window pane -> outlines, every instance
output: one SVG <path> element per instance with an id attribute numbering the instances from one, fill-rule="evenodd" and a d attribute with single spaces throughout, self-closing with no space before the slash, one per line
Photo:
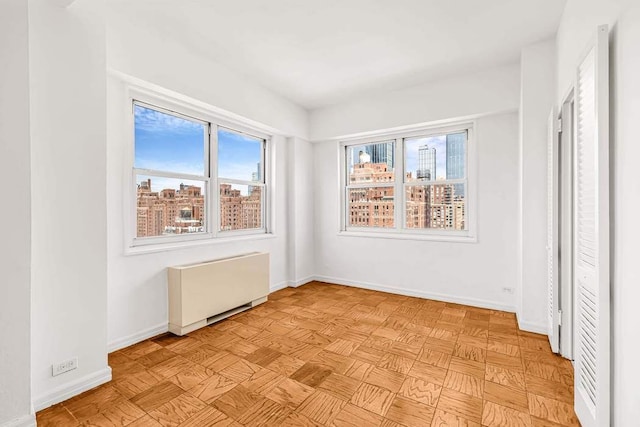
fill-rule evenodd
<path id="1" fill-rule="evenodd" d="M 449 179 L 464 179 L 466 174 L 466 153 L 467 131 L 458 133 L 436 136 L 411 138 L 405 139 L 405 182 L 420 181 L 429 181 Z"/>
<path id="2" fill-rule="evenodd" d="M 202 123 L 185 119 L 138 105 L 134 105 L 135 139 L 135 155 L 134 166 L 138 168 L 202 176 L 206 176 L 205 163 L 205 145 L 208 139 L 208 126 Z"/>
<path id="3" fill-rule="evenodd" d="M 137 189 L 137 237 L 144 237 L 193 233 L 201 233 L 205 231 L 205 193 L 206 185 L 205 181 L 193 181 L 170 178 L 139 175 L 136 177 Z"/>
<path id="4" fill-rule="evenodd" d="M 394 187 L 371 187 L 365 188 L 348 189 L 348 204 L 349 225 L 356 227 L 383 227 L 387 228 L 394 227 Z"/>
<path id="5" fill-rule="evenodd" d="M 258 229 L 262 228 L 262 217 L 263 187 L 257 186 L 230 184 L 222 183 L 220 186 L 220 231 Z"/>
<path id="6" fill-rule="evenodd" d="M 431 229 L 458 230 L 465 230 L 466 225 L 465 208 L 465 184 L 436 184 L 432 185 L 412 185 L 406 187 L 406 228 Z"/>
<path id="7" fill-rule="evenodd" d="M 218 133 L 218 176 L 223 178 L 257 182 L 264 182 L 261 172 L 261 165 L 263 146 L 264 140 L 242 134 L 223 128 L 219 128 Z"/>
<path id="8" fill-rule="evenodd" d="M 347 156 L 349 179 L 349 184 L 355 184 L 373 182 L 394 182 L 394 142 L 382 142 L 380 143 L 352 146 L 347 146 Z"/>

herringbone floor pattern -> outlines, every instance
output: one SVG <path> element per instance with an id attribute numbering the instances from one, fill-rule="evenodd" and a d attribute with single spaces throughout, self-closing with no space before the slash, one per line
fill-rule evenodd
<path id="1" fill-rule="evenodd" d="M 519 331 L 514 314 L 315 282 L 296 289 L 288 288 L 270 295 L 268 303 L 183 337 L 162 335 L 108 355 L 113 372 L 113 381 L 36 414 L 40 426 L 360 426 L 579 426 L 573 410 L 573 376 L 570 362 L 552 354 L 545 336 Z"/>

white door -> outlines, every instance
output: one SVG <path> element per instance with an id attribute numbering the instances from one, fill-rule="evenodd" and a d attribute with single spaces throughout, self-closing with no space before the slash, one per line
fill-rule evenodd
<path id="1" fill-rule="evenodd" d="M 559 287 L 558 260 L 559 254 L 558 231 L 558 208 L 559 144 L 556 108 L 551 111 L 548 121 L 547 164 L 547 276 L 548 298 L 548 336 L 553 353 L 559 353 Z"/>
<path id="2" fill-rule="evenodd" d="M 597 36 L 578 66 L 576 85 L 576 138 L 575 167 L 574 254 L 576 302 L 575 327 L 575 410 L 582 425 L 586 427 L 606 426 L 610 424 L 610 328 L 609 225 L 609 124 L 608 27 L 598 27 Z"/>

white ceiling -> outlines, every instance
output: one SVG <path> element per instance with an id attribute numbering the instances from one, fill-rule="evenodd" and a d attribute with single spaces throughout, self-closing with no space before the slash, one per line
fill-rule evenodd
<path id="1" fill-rule="evenodd" d="M 450 75 L 459 75 L 479 69 L 518 61 L 522 46 L 554 36 L 566 0 L 134 0 L 111 0 L 111 19 L 134 19 L 139 28 L 173 38 L 190 50 L 210 56 L 236 72 L 242 73 L 277 93 L 308 109 L 312 109 L 373 93 L 407 87 Z"/>

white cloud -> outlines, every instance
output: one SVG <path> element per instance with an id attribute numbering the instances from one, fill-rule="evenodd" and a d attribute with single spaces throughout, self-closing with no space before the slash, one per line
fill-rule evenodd
<path id="1" fill-rule="evenodd" d="M 160 132 L 187 133 L 191 134 L 195 131 L 203 131 L 204 127 L 203 124 L 178 117 L 137 105 L 135 107 L 135 121 L 136 129 L 147 131 Z"/>

